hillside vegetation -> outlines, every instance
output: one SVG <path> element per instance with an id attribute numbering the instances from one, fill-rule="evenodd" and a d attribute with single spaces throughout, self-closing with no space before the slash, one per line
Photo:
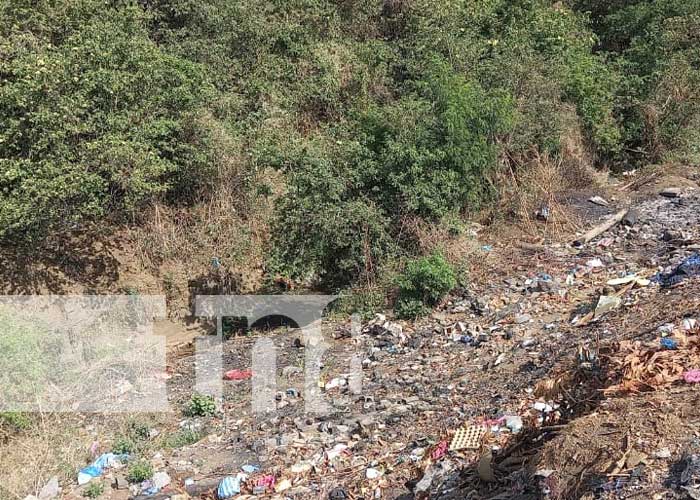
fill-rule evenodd
<path id="1" fill-rule="evenodd" d="M 423 253 L 418 230 L 426 224 L 459 232 L 461 218 L 498 201 L 500 171 L 520 175 L 539 157 L 553 158 L 570 171 L 590 166 L 618 169 L 670 161 L 697 164 L 700 160 L 700 0 L 566 0 L 143 0 L 139 2 L 92 0 L 0 0 L 0 234 L 5 246 L 36 245 L 51 235 L 102 225 L 148 226 L 157 207 L 166 213 L 189 214 L 186 235 L 192 245 L 215 245 L 224 264 L 240 256 L 254 231 L 259 237 L 265 276 L 332 290 L 377 277 L 381 270 Z M 149 249 L 154 259 L 168 259 L 167 249 L 154 244 Z"/>

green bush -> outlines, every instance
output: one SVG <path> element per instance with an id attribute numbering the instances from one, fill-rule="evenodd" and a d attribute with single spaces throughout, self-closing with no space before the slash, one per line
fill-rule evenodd
<path id="1" fill-rule="evenodd" d="M 209 395 L 195 393 L 191 397 L 185 409 L 186 415 L 196 417 L 196 416 L 203 417 L 215 415 L 216 409 L 216 404 L 214 398 Z"/>
<path id="2" fill-rule="evenodd" d="M 105 488 L 103 482 L 99 481 L 93 481 L 88 484 L 83 492 L 83 496 L 87 498 L 94 499 L 99 498 L 104 492 Z"/>
<path id="3" fill-rule="evenodd" d="M 200 66 L 164 52 L 150 39 L 143 10 L 137 6 L 109 7 L 98 1 L 21 2 L 3 2 L 0 8 L 0 109 L 3 125 L 0 138 L 0 237 L 23 237 L 53 228 L 68 228 L 85 219 L 101 218 L 116 212 L 133 213 L 145 203 L 163 195 L 186 198 L 213 172 L 206 130 L 201 130 L 195 117 L 212 93 Z"/>
<path id="4" fill-rule="evenodd" d="M 175 449 L 194 444 L 204 438 L 205 433 L 201 431 L 189 429 L 183 429 L 165 439 L 165 444 L 167 447 Z"/>
<path id="5" fill-rule="evenodd" d="M 457 282 L 453 268 L 439 253 L 408 262 L 404 271 L 398 280 L 399 292 L 397 302 L 396 312 L 402 317 L 408 318 L 421 316 L 427 312 L 428 308 L 435 305 L 456 286 Z"/>
<path id="6" fill-rule="evenodd" d="M 413 298 L 403 297 L 398 298 L 394 309 L 395 309 L 396 314 L 399 318 L 412 320 L 426 315 L 430 312 L 430 308 L 425 305 L 421 300 Z"/>
<path id="7" fill-rule="evenodd" d="M 698 67 L 697 34 L 700 29 L 700 0 L 649 0 L 610 2 L 595 2 L 591 0 L 577 0 L 577 9 L 590 11 L 594 29 L 600 40 L 600 49 L 611 61 L 608 67 L 616 68 L 622 76 L 616 101 L 625 149 L 623 159 L 646 163 L 670 160 L 700 162 L 700 149 L 697 145 L 700 134 L 700 105 L 696 97 L 700 91 L 700 71 Z"/>
<path id="8" fill-rule="evenodd" d="M 30 428 L 32 421 L 27 413 L 19 412 L 0 412 L 0 427 L 4 426 L 8 427 L 14 431 L 21 431 Z"/>
<path id="9" fill-rule="evenodd" d="M 278 201 L 272 229 L 272 246 L 271 269 L 301 280 L 331 284 L 345 284 L 378 264 L 391 250 L 392 244 L 389 234 L 389 220 L 380 208 L 362 193 L 362 185 L 350 163 L 352 146 L 334 145 L 319 141 L 306 144 L 296 151 L 280 156 L 279 161 L 281 168 L 288 172 L 288 193 Z"/>
<path id="10" fill-rule="evenodd" d="M 475 208 L 490 195 L 487 173 L 496 165 L 495 141 L 498 134 L 507 130 L 511 122 L 512 103 L 505 94 L 485 92 L 479 85 L 460 76 L 446 62 L 435 59 L 424 79 L 412 81 L 407 96 L 391 104 L 370 106 L 354 114 L 356 121 L 333 130 L 340 139 L 334 142 L 319 138 L 305 140 L 271 156 L 273 162 L 287 173 L 288 191 L 278 202 L 273 227 L 271 268 L 299 279 L 310 279 L 325 285 L 345 285 L 362 275 L 373 274 L 391 257 L 400 253 L 400 235 L 407 216 L 437 220 L 447 214 Z"/>
<path id="11" fill-rule="evenodd" d="M 116 454 L 130 454 L 134 453 L 137 449 L 137 445 L 131 438 L 124 436 L 119 436 L 115 441 L 112 447 L 112 452 Z"/>
<path id="12" fill-rule="evenodd" d="M 137 461 L 130 463 L 127 469 L 126 479 L 131 483 L 140 483 L 149 479 L 153 476 L 154 471 L 152 465 L 146 460 L 142 459 Z"/>

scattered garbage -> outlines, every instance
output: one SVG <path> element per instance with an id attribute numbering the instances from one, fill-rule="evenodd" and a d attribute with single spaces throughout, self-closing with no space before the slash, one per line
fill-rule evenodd
<path id="1" fill-rule="evenodd" d="M 678 342 L 675 340 L 669 337 L 665 337 L 661 339 L 660 340 L 660 344 L 662 348 L 669 350 L 674 350 L 678 348 Z"/>
<path id="2" fill-rule="evenodd" d="M 158 493 L 163 489 L 170 484 L 171 480 L 170 476 L 165 472 L 156 472 L 151 479 L 144 481 L 140 486 L 142 496 L 143 495 L 150 496 L 154 495 Z"/>
<path id="3" fill-rule="evenodd" d="M 84 468 L 79 471 L 77 480 L 79 485 L 84 485 L 91 481 L 94 478 L 99 477 L 103 474 L 105 469 L 112 468 L 118 468 L 129 458 L 129 454 L 123 454 L 105 453 L 98 458 L 89 466 Z"/>
<path id="4" fill-rule="evenodd" d="M 324 385 L 324 389 L 328 391 L 336 388 L 343 387 L 347 385 L 347 378 L 343 377 L 337 377 L 332 379 Z"/>
<path id="5" fill-rule="evenodd" d="M 222 479 L 219 484 L 217 490 L 217 495 L 218 499 L 222 500 L 234 497 L 241 492 L 242 483 L 247 479 L 247 475 L 243 473 L 239 473 L 235 476 L 228 476 Z"/>
<path id="6" fill-rule="evenodd" d="M 605 266 L 601 259 L 599 258 L 594 258 L 586 262 L 586 267 L 589 269 L 604 268 Z"/>
<path id="7" fill-rule="evenodd" d="M 683 376 L 685 382 L 690 383 L 700 383 L 700 369 L 692 369 L 687 371 L 686 371 Z"/>
<path id="8" fill-rule="evenodd" d="M 250 369 L 243 370 L 237 369 L 226 371 L 224 375 L 224 380 L 235 381 L 248 379 L 252 377 L 252 370 Z"/>
<path id="9" fill-rule="evenodd" d="M 603 295 L 599 297 L 597 305 L 595 309 L 594 316 L 596 319 L 616 309 L 621 305 L 622 301 L 620 297 L 616 296 L 607 296 Z"/>
<path id="10" fill-rule="evenodd" d="M 487 430 L 482 426 L 471 425 L 469 426 L 460 428 L 455 433 L 449 448 L 450 451 L 459 451 L 465 449 L 478 449 L 481 445 L 482 440 Z"/>
<path id="11" fill-rule="evenodd" d="M 650 280 L 638 277 L 634 275 L 629 275 L 624 277 L 608 280 L 607 285 L 615 287 L 626 285 L 632 283 L 638 286 L 643 287 L 648 286 L 651 282 Z"/>
<path id="12" fill-rule="evenodd" d="M 286 491 L 292 487 L 292 484 L 290 480 L 285 478 L 275 485 L 274 490 L 275 488 L 275 492 L 280 493 Z"/>
<path id="13" fill-rule="evenodd" d="M 274 488 L 276 483 L 276 476 L 269 474 L 261 477 L 256 481 L 256 486 L 260 488 L 269 489 Z"/>
<path id="14" fill-rule="evenodd" d="M 348 445 L 341 443 L 337 443 L 332 449 L 327 451 L 326 453 L 328 460 L 332 462 L 334 460 L 342 454 L 348 449 Z"/>
<path id="15" fill-rule="evenodd" d="M 695 276 L 700 275 L 700 253 L 697 252 L 686 258 L 671 271 L 665 274 L 659 273 L 652 280 L 665 287 L 670 287 L 678 285 L 688 278 Z"/>
<path id="16" fill-rule="evenodd" d="M 338 487 L 337 487 L 330 491 L 328 498 L 328 500 L 346 500 L 350 497 L 349 496 L 347 492 L 344 488 Z"/>
<path id="17" fill-rule="evenodd" d="M 431 454 L 431 458 L 435 461 L 438 460 L 444 456 L 447 451 L 449 446 L 448 442 L 443 440 L 439 443 L 438 444 Z"/>
<path id="18" fill-rule="evenodd" d="M 681 192 L 681 188 L 675 187 L 667 187 L 662 190 L 659 194 L 664 197 L 671 198 L 676 198 L 680 196 L 682 191 Z"/>
<path id="19" fill-rule="evenodd" d="M 376 479 L 382 476 L 382 472 L 374 468 L 368 468 L 366 471 L 366 478 L 371 480 Z"/>
<path id="20" fill-rule="evenodd" d="M 508 429 L 515 434 L 519 433 L 523 427 L 523 421 L 521 417 L 516 415 L 517 416 L 505 416 L 505 424 Z"/>
<path id="21" fill-rule="evenodd" d="M 588 201 L 594 204 L 601 206 L 607 207 L 609 204 L 609 202 L 600 196 L 596 196 L 589 198 L 589 200 Z"/>
<path id="22" fill-rule="evenodd" d="M 275 389 L 277 402 L 287 404 L 284 410 L 256 422 L 243 413 L 230 422 L 238 432 L 235 438 L 261 455 L 275 475 L 264 473 L 254 462 L 240 466 L 247 481 L 235 475 L 227 480 L 234 485 L 221 498 L 251 498 L 249 494 L 293 498 L 326 498 L 333 500 L 388 497 L 405 484 L 419 500 L 442 494 L 447 498 L 464 498 L 470 491 L 456 492 L 454 477 L 476 490 L 505 498 L 522 494 L 523 457 L 531 451 L 518 448 L 522 443 L 539 442 L 551 452 L 554 434 L 569 439 L 576 430 L 570 398 L 586 402 L 586 409 L 600 403 L 613 424 L 619 398 L 602 402 L 597 395 L 621 392 L 641 393 L 676 384 L 671 393 L 694 390 L 680 383 L 700 384 L 700 345 L 695 311 L 659 305 L 666 296 L 675 305 L 687 289 L 668 291 L 649 286 L 653 273 L 677 274 L 683 279 L 693 272 L 685 258 L 694 247 L 676 242 L 678 228 L 655 220 L 657 211 L 629 212 L 621 219 L 624 225 L 591 239 L 585 249 L 577 250 L 563 244 L 537 243 L 522 253 L 531 259 L 509 263 L 500 269 L 500 259 L 511 254 L 488 256 L 495 269 L 481 282 L 480 276 L 454 290 L 432 313 L 414 322 L 393 320 L 392 316 L 377 315 L 358 329 L 331 324 L 337 331 L 321 370 L 320 396 L 337 411 L 322 416 L 302 415 L 304 379 L 300 353 L 279 359 L 282 385 Z M 592 488 L 619 493 L 634 486 L 631 477 L 654 461 L 635 463 L 641 455 L 625 451 L 636 447 L 658 460 L 672 458 L 665 441 L 638 442 L 636 433 L 623 448 L 622 470 L 614 470 L 616 459 Z M 553 471 L 553 462 L 542 459 L 535 483 L 525 483 L 567 497 L 567 490 L 557 490 L 568 463 Z M 350 360 L 363 367 L 364 384 L 361 396 L 350 391 Z M 218 430 L 206 440 L 233 448 L 217 420 L 205 424 Z M 612 426 L 604 428 L 600 439 L 613 442 L 624 437 Z M 249 357 L 226 351 L 235 366 L 249 366 Z M 581 326 L 603 317 L 589 329 L 571 328 L 569 319 L 583 317 Z M 231 370 L 231 381 L 248 379 L 250 370 Z M 230 415 L 238 401 L 224 399 L 222 413 Z M 197 473 L 188 462 L 177 478 Z M 684 238 L 698 237 L 692 228 L 683 228 Z M 681 452 L 680 440 L 669 446 L 674 455 Z M 212 479 L 208 491 L 220 488 L 222 481 Z M 676 205 L 653 195 L 659 206 Z M 550 383 L 548 392 L 541 392 L 540 380 Z M 485 253 L 501 249 L 479 244 Z M 587 399 L 591 383 L 596 397 Z M 518 378 L 514 388 L 509 386 L 510 378 Z M 206 479 L 199 479 L 195 486 L 202 488 Z M 184 479 L 186 487 L 195 484 L 191 479 Z"/>
<path id="23" fill-rule="evenodd" d="M 636 209 L 630 209 L 624 217 L 622 223 L 624 226 L 631 227 L 635 226 L 639 220 L 640 214 Z"/>

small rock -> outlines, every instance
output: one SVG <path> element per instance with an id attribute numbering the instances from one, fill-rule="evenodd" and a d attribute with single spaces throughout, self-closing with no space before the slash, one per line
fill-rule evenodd
<path id="1" fill-rule="evenodd" d="M 297 374 L 301 374 L 303 370 L 299 367 L 295 366 L 285 366 L 282 371 L 282 375 L 285 377 L 289 377 Z"/>
<path id="2" fill-rule="evenodd" d="M 661 459 L 667 459 L 671 457 L 672 456 L 671 451 L 667 448 L 663 448 L 659 450 L 655 453 L 655 457 Z"/>
<path id="3" fill-rule="evenodd" d="M 533 338 L 525 338 L 521 343 L 521 347 L 525 348 L 530 347 L 535 345 L 537 341 Z"/>
<path id="4" fill-rule="evenodd" d="M 625 216 L 622 221 L 622 224 L 628 227 L 632 227 L 632 226 L 636 225 L 639 219 L 639 213 L 638 211 L 634 209 L 630 209 Z"/>
<path id="5" fill-rule="evenodd" d="M 307 498 L 313 498 L 312 490 L 310 488 L 303 486 L 296 486 L 287 491 L 286 494 L 287 497 L 298 498 L 302 499 Z"/>
<path id="6" fill-rule="evenodd" d="M 526 314 L 520 314 L 516 315 L 514 320 L 516 324 L 523 324 L 528 322 L 532 320 L 531 319 L 530 315 Z"/>
<path id="7" fill-rule="evenodd" d="M 346 500 L 348 497 L 348 493 L 343 488 L 337 487 L 330 491 L 328 498 L 330 500 Z"/>
<path id="8" fill-rule="evenodd" d="M 126 490 L 129 488 L 129 484 L 125 477 L 121 476 L 116 476 L 115 480 L 113 484 L 113 487 L 118 490 Z"/>
<path id="9" fill-rule="evenodd" d="M 669 198 L 676 198 L 680 196 L 681 194 L 681 188 L 673 187 L 669 187 L 664 189 L 660 192 L 660 195 Z"/>

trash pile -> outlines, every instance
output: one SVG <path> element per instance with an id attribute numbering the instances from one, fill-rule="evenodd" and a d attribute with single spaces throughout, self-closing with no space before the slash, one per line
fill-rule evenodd
<path id="1" fill-rule="evenodd" d="M 609 368 L 612 377 L 620 380 L 605 390 L 607 394 L 653 390 L 683 380 L 691 382 L 695 380 L 697 371 L 700 367 L 700 337 L 695 319 L 687 319 L 682 328 L 677 329 L 672 325 L 663 325 L 660 329 L 662 336 L 657 343 L 634 341 L 624 341 L 620 343 L 617 353 L 611 358 Z"/>
<path id="2" fill-rule="evenodd" d="M 273 413 L 254 416 L 250 405 L 252 336 L 225 343 L 224 397 L 217 401 L 215 415 L 187 420 L 204 434 L 195 442 L 169 452 L 166 466 L 147 480 L 130 486 L 132 494 L 146 497 L 168 492 L 196 497 L 243 500 L 257 498 L 326 499 L 335 500 L 395 498 L 481 498 L 486 495 L 510 498 L 520 494 L 556 498 L 556 466 L 528 470 L 525 466 L 553 433 L 561 431 L 576 416 L 569 401 L 579 399 L 582 407 L 601 405 L 606 396 L 655 391 L 671 385 L 700 384 L 700 332 L 695 318 L 674 316 L 662 307 L 654 308 L 654 318 L 635 316 L 653 298 L 679 290 L 670 288 L 700 273 L 700 253 L 689 254 L 694 228 L 685 228 L 682 237 L 664 236 L 668 223 L 653 210 L 667 210 L 678 198 L 661 198 L 627 210 L 596 236 L 589 232 L 576 249 L 570 245 L 550 246 L 545 260 L 535 255 L 497 261 L 501 245 L 479 245 L 494 261 L 483 281 L 474 280 L 429 317 L 413 322 L 398 321 L 379 313 L 355 332 L 347 323 L 326 325 L 330 346 L 324 357 L 318 389 L 330 411 L 322 415 L 305 414 L 306 383 L 303 370 L 306 346 L 285 332 L 269 336 L 278 348 L 278 385 Z M 179 406 L 193 393 L 194 355 L 174 359 L 169 389 Z M 81 471 L 78 483 L 84 485 L 110 468 L 119 471 L 129 457 L 106 454 Z M 631 483 L 633 467 L 606 477 L 590 490 L 615 495 Z M 357 358 L 362 362 L 361 391 L 354 390 L 348 370 Z M 590 204 L 606 210 L 614 198 L 591 197 Z M 691 220 L 687 207 L 700 207 L 700 201 L 671 207 Z M 544 206 L 538 216 L 545 221 L 550 215 Z M 621 467 L 635 461 L 630 451 Z M 695 487 L 694 479 L 683 486 Z"/>

